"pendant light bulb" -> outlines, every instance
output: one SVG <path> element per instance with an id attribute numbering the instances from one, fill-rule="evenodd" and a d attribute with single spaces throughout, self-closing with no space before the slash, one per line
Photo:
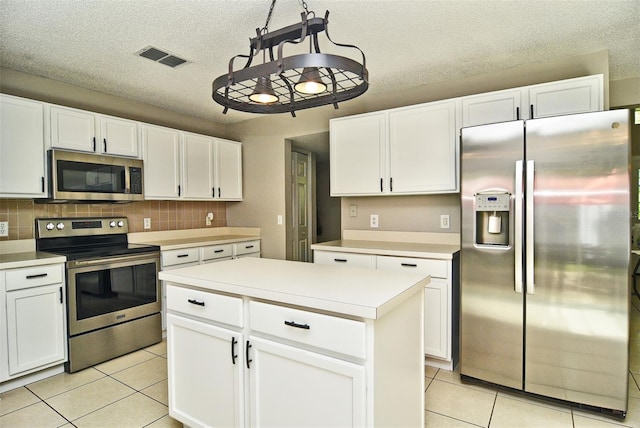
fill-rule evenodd
<path id="1" fill-rule="evenodd" d="M 299 93 L 311 95 L 319 94 L 327 90 L 327 86 L 322 82 L 318 68 L 314 67 L 305 67 L 298 82 L 294 87 L 295 91 Z"/>
<path id="2" fill-rule="evenodd" d="M 259 76 L 256 85 L 253 92 L 249 97 L 250 100 L 256 103 L 265 104 L 271 104 L 276 102 L 280 99 L 275 95 L 269 76 Z"/>

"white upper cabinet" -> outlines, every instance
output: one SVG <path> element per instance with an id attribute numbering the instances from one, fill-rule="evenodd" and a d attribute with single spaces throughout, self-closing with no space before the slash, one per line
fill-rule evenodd
<path id="1" fill-rule="evenodd" d="M 183 196 L 186 199 L 212 199 L 214 194 L 213 175 L 213 161 L 214 141 L 211 137 L 195 134 L 183 132 L 182 155 L 184 165 L 183 172 L 183 185 L 184 189 Z"/>
<path id="2" fill-rule="evenodd" d="M 387 114 L 383 112 L 330 120 L 330 189 L 331 196 L 364 195 L 380 195 L 384 190 L 386 160 L 387 126 Z"/>
<path id="3" fill-rule="evenodd" d="M 331 175 L 331 196 L 416 194 L 457 192 L 457 175 L 456 100 L 439 102 L 332 120 L 330 137 Z"/>
<path id="4" fill-rule="evenodd" d="M 188 199 L 209 200 L 242 200 L 242 143 L 183 132 L 183 170 L 184 198 Z"/>
<path id="5" fill-rule="evenodd" d="M 145 199 L 158 199 L 162 200 L 173 199 L 204 200 L 242 200 L 242 143 L 224 140 L 203 135 L 150 125 L 142 125 L 142 135 L 144 159 L 145 187 Z"/>
<path id="6" fill-rule="evenodd" d="M 581 78 L 577 78 L 531 86 L 528 89 L 529 102 L 530 106 L 529 118 L 535 118 L 600 111 L 604 109 L 603 96 L 603 75 L 595 75 Z"/>
<path id="7" fill-rule="evenodd" d="M 469 96 L 461 98 L 462 102 L 462 126 L 464 127 L 515 120 L 536 118 L 599 111 L 603 110 L 604 106 L 603 75 L 595 75 L 535 85 Z"/>
<path id="8" fill-rule="evenodd" d="M 100 140 L 102 144 L 102 152 L 111 154 L 135 157 L 139 157 L 138 132 L 138 125 L 136 122 L 115 117 L 99 116 L 100 130 Z"/>
<path id="9" fill-rule="evenodd" d="M 142 124 L 142 132 L 144 171 L 144 185 L 145 199 L 159 199 L 164 200 L 179 199 L 181 195 L 180 178 L 180 132 L 173 129 L 144 124 Z"/>
<path id="10" fill-rule="evenodd" d="M 138 122 L 102 115 L 91 112 L 58 106 L 51 106 L 50 110 L 51 126 L 51 147 L 95 153 L 102 153 L 122 156 L 139 157 L 138 144 Z"/>
<path id="11" fill-rule="evenodd" d="M 243 195 L 242 190 L 242 143 L 215 138 L 214 157 L 214 177 L 215 199 L 226 200 L 242 200 Z"/>
<path id="12" fill-rule="evenodd" d="M 493 92 L 488 94 L 482 94 L 462 98 L 462 125 L 463 127 L 517 120 L 522 119 L 522 92 L 519 88 L 514 90 L 509 90 Z"/>
<path id="13" fill-rule="evenodd" d="M 389 111 L 389 143 L 388 147 L 389 167 L 389 192 L 395 194 L 416 194 L 434 192 L 441 193 L 458 191 L 456 174 L 457 166 L 456 121 L 456 101 L 444 101 Z"/>
<path id="14" fill-rule="evenodd" d="M 0 95 L 0 197 L 17 198 L 40 198 L 46 196 L 45 187 L 44 117 L 44 110 L 43 103 L 6 95 Z"/>

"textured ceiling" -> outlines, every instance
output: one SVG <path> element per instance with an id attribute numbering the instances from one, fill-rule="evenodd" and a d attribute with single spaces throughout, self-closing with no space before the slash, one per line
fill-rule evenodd
<path id="1" fill-rule="evenodd" d="M 248 53 L 248 41 L 265 22 L 271 0 L 55 0 L 0 0 L 0 62 L 4 67 L 143 102 L 193 116 L 224 123 L 238 122 L 255 116 L 232 111 L 222 116 L 222 108 L 211 100 L 211 84 L 213 79 L 227 72 L 229 58 L 235 55 Z M 640 0 L 515 0 L 509 1 L 487 0 L 307 0 L 308 7 L 320 16 L 329 9 L 330 35 L 335 42 L 355 44 L 366 53 L 371 86 L 368 94 L 474 75 L 540 61 L 609 50 L 610 81 L 640 76 Z M 297 0 L 278 0 L 269 29 L 273 30 L 297 22 L 302 8 Z M 137 52 L 150 44 L 187 59 L 190 63 L 174 69 L 137 56 Z"/>

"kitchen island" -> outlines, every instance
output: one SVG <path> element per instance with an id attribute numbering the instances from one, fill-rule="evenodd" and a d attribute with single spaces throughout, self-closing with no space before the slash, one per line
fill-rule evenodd
<path id="1" fill-rule="evenodd" d="M 290 426 L 357 427 L 424 426 L 423 299 L 424 288 L 431 278 L 422 274 L 392 272 L 256 258 L 246 258 L 161 272 L 159 278 L 167 282 L 168 330 L 169 409 L 171 416 L 189 426 Z"/>

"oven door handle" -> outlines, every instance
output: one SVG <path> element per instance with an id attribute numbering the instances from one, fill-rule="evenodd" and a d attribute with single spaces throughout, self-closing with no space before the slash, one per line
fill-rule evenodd
<path id="1" fill-rule="evenodd" d="M 104 265 L 121 262 L 125 262 L 148 259 L 151 258 L 159 257 L 159 253 L 155 252 L 149 253 L 142 253 L 139 255 L 127 255 L 108 258 L 103 258 L 88 260 L 81 260 L 71 261 L 67 262 L 67 268 L 74 268 L 88 266 Z"/>

